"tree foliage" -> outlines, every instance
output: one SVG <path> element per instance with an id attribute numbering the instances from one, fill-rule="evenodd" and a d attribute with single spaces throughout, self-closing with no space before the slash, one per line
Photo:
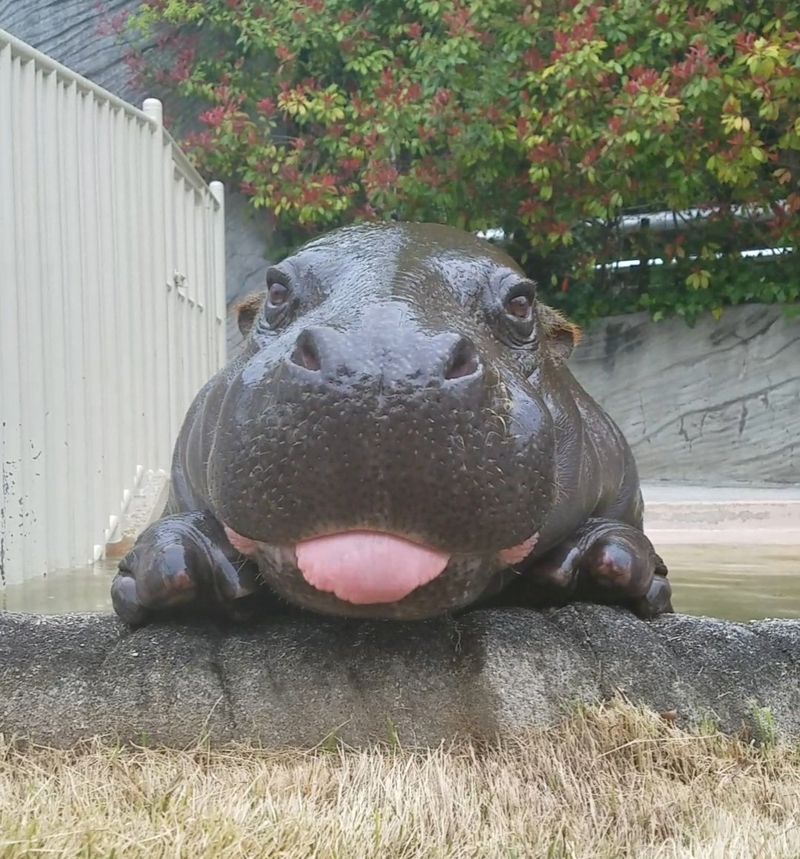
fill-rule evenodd
<path id="1" fill-rule="evenodd" d="M 799 297 L 786 272 L 797 272 L 796 253 L 766 267 L 743 267 L 735 254 L 744 247 L 797 246 L 800 237 L 800 11 L 795 3 L 760 0 L 608 0 L 278 0 L 146 0 L 125 29 L 130 34 L 160 34 L 160 49 L 131 61 L 195 107 L 195 126 L 185 139 L 205 175 L 226 178 L 270 214 L 289 246 L 321 230 L 358 219 L 385 218 L 446 222 L 471 230 L 502 227 L 515 254 L 564 307 L 581 316 L 646 307 L 658 315 L 674 310 L 688 316 L 740 300 L 791 300 Z M 692 208 L 711 211 L 701 227 L 676 223 L 671 230 L 619 231 L 622 214 Z M 642 265 L 628 284 L 596 268 L 602 261 L 623 257 L 664 259 L 659 270 Z"/>

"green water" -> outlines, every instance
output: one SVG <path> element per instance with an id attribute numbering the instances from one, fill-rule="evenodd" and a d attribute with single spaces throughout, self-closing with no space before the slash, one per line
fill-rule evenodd
<path id="1" fill-rule="evenodd" d="M 679 612 L 738 620 L 768 618 L 800 618 L 800 545 L 782 546 L 714 545 L 668 545 L 659 548 L 669 567 L 674 593 L 674 608 Z M 68 612 L 110 612 L 109 586 L 116 568 L 115 561 L 102 561 L 92 566 L 57 572 L 47 577 L 0 589 L 0 609 L 19 612 L 59 613 Z"/>

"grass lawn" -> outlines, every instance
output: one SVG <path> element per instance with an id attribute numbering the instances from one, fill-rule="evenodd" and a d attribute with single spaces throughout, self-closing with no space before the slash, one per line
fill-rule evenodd
<path id="1" fill-rule="evenodd" d="M 584 857 L 594 859 L 668 857 L 766 859 L 800 857 L 800 751 L 770 744 L 760 747 L 705 729 L 686 734 L 658 716 L 621 703 L 579 710 L 561 725 L 490 745 L 466 743 L 424 752 L 385 747 L 360 752 L 341 748 L 277 752 L 246 747 L 170 751 L 94 744 L 68 751 L 15 747 L 0 737 L 0 857 L 147 857 L 338 857 L 342 859 L 418 857 Z"/>

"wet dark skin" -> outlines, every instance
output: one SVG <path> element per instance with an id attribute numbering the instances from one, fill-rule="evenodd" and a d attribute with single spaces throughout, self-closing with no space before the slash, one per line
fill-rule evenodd
<path id="1" fill-rule="evenodd" d="M 627 606 L 644 619 L 672 610 L 666 568 L 642 530 L 643 505 L 634 458 L 619 429 L 576 381 L 565 364 L 580 334 L 563 317 L 537 300 L 535 284 L 499 248 L 468 233 L 435 224 L 392 224 L 349 226 L 310 243 L 269 271 L 265 293 L 242 302 L 238 321 L 247 338 L 243 352 L 204 387 L 189 410 L 175 448 L 170 498 L 165 515 L 142 533 L 112 583 L 113 606 L 122 619 L 134 627 L 164 616 L 201 614 L 242 620 L 292 607 L 325 614 L 406 620 L 426 618 L 481 605 L 545 606 L 583 600 Z M 300 571 L 293 547 L 319 536 L 361 531 L 395 535 L 449 556 L 445 571 L 395 601 L 358 604 L 312 585 Z"/>

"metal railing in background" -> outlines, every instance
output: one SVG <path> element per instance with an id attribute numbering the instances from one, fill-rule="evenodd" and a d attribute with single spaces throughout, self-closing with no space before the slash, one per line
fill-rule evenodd
<path id="1" fill-rule="evenodd" d="M 225 276 L 223 191 L 220 182 L 207 186 L 162 126 L 160 102 L 148 99 L 142 112 L 0 30 L 0 475 L 0 586 L 100 558 L 145 471 L 169 468 L 172 446 L 189 403 L 201 386 L 225 361 Z"/>

